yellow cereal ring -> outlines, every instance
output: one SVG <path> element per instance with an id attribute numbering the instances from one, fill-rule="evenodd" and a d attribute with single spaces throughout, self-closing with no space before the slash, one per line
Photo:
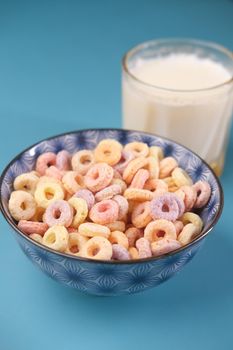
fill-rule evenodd
<path id="1" fill-rule="evenodd" d="M 32 195 L 29 193 L 25 191 L 17 190 L 19 191 L 13 191 L 11 194 L 9 201 L 9 210 L 13 218 L 18 221 L 21 220 L 29 220 L 32 218 L 36 211 L 36 203 Z"/>
<path id="2" fill-rule="evenodd" d="M 76 171 L 67 171 L 63 177 L 62 178 L 62 182 L 64 187 L 68 193 L 72 195 L 78 191 L 80 189 L 85 187 L 84 183 L 84 179 L 83 176 Z"/>
<path id="3" fill-rule="evenodd" d="M 147 156 L 148 165 L 144 168 L 147 168 L 149 172 L 150 176 L 148 177 L 151 179 L 158 179 L 159 175 L 159 164 L 158 159 L 157 161 L 154 157 L 150 156 L 148 158 Z"/>
<path id="4" fill-rule="evenodd" d="M 199 234 L 201 232 L 203 225 L 202 219 L 196 214 L 191 212 L 187 212 L 183 214 L 183 216 L 179 219 L 184 223 L 182 224 L 186 225 L 190 223 L 191 223 L 196 226 L 197 230 L 197 234 Z"/>
<path id="5" fill-rule="evenodd" d="M 173 178 L 174 177 L 168 176 L 170 177 L 163 178 L 163 181 L 167 184 L 168 188 L 169 193 L 170 192 L 174 192 L 178 190 L 179 188 L 175 182 Z"/>
<path id="6" fill-rule="evenodd" d="M 126 225 L 124 221 L 115 221 L 115 222 L 107 224 L 106 225 L 110 230 L 111 231 L 119 231 L 124 232 L 126 228 Z"/>
<path id="7" fill-rule="evenodd" d="M 135 157 L 147 157 L 147 156 L 149 152 L 149 148 L 147 144 L 142 142 L 132 142 L 127 144 L 126 144 L 124 148 L 124 151 L 129 151 L 133 153 Z"/>
<path id="8" fill-rule="evenodd" d="M 126 235 L 123 232 L 119 231 L 112 231 L 110 235 L 108 239 L 109 239 L 109 241 L 113 244 L 121 244 L 119 245 L 126 247 L 124 248 L 128 249 L 129 245 L 128 239 Z"/>
<path id="9" fill-rule="evenodd" d="M 185 171 L 181 168 L 178 167 L 173 170 L 172 175 L 171 175 L 175 183 L 178 187 L 185 186 L 185 185 L 190 186 L 194 183 L 193 182 L 189 175 L 188 175 L 186 171 Z"/>
<path id="10" fill-rule="evenodd" d="M 71 162 L 73 171 L 76 171 L 82 175 L 85 175 L 89 169 L 94 163 L 95 161 L 93 152 L 90 150 L 83 150 L 76 152 L 72 157 Z"/>
<path id="11" fill-rule="evenodd" d="M 153 193 L 151 191 L 143 189 L 132 188 L 128 188 L 124 193 L 124 197 L 128 200 L 139 201 L 141 202 L 148 201 L 152 200 L 154 197 Z"/>
<path id="12" fill-rule="evenodd" d="M 31 217 L 31 221 L 42 222 L 43 220 L 43 216 L 45 212 L 45 208 L 39 207 L 38 208 L 37 206 L 36 211 L 32 218 Z"/>
<path id="13" fill-rule="evenodd" d="M 34 194 L 39 178 L 38 176 L 31 172 L 27 173 L 24 173 L 20 175 L 15 178 L 13 186 L 15 190 L 23 190 L 32 194 Z"/>
<path id="14" fill-rule="evenodd" d="M 147 166 L 148 166 L 148 159 L 143 157 L 140 157 L 136 158 L 131 161 L 130 162 L 125 169 L 123 173 L 123 180 L 128 184 L 130 184 L 133 178 L 139 169 L 144 168 Z"/>
<path id="15" fill-rule="evenodd" d="M 112 246 L 110 242 L 105 237 L 98 236 L 94 237 L 93 237 L 86 242 L 83 246 L 80 252 L 80 256 L 87 258 L 101 260 L 110 260 L 112 256 Z"/>
<path id="16" fill-rule="evenodd" d="M 73 233 L 69 233 L 68 240 L 68 244 L 66 249 L 65 252 L 74 255 L 79 256 L 80 254 L 80 252 L 84 245 L 88 240 L 88 238 L 76 232 L 71 232 Z"/>
<path id="17" fill-rule="evenodd" d="M 108 238 L 111 232 L 109 228 L 105 226 L 99 224 L 91 223 L 87 222 L 89 223 L 83 223 L 79 226 L 78 231 L 80 234 L 88 237 L 101 236 L 107 238 Z"/>
<path id="18" fill-rule="evenodd" d="M 56 225 L 51 227 L 45 232 L 45 233 L 43 237 L 42 242 L 44 245 L 50 248 L 58 251 L 63 252 L 66 250 L 68 244 L 68 240 L 69 234 L 67 230 L 64 226 Z"/>
<path id="19" fill-rule="evenodd" d="M 42 243 L 42 239 L 43 240 L 41 235 L 34 233 L 32 234 L 30 234 L 29 237 L 39 243 Z"/>
<path id="20" fill-rule="evenodd" d="M 47 182 L 51 183 L 52 182 L 62 185 L 61 181 L 59 179 L 52 177 L 44 175 L 45 176 L 41 176 L 38 181 L 37 186 L 37 187 L 43 183 Z"/>
<path id="21" fill-rule="evenodd" d="M 151 156 L 155 158 L 156 160 L 160 161 L 164 158 L 164 154 L 162 148 L 157 146 L 151 146 L 149 149 L 149 156 Z"/>
<path id="22" fill-rule="evenodd" d="M 45 181 L 38 184 L 36 190 L 34 194 L 34 197 L 36 201 L 38 206 L 43 208 L 46 209 L 52 201 L 59 199 L 64 199 L 64 191 L 62 187 L 59 183 L 55 182 L 49 182 Z"/>
<path id="23" fill-rule="evenodd" d="M 101 141 L 100 141 L 94 151 L 94 155 L 96 162 L 104 162 L 111 166 L 115 165 L 119 162 L 121 158 L 122 146 L 118 141 L 111 139 L 105 139 Z"/>
<path id="24" fill-rule="evenodd" d="M 129 250 L 129 252 L 131 259 L 136 260 L 134 259 L 139 259 L 139 254 L 137 248 L 133 247 L 130 247 Z"/>
<path id="25" fill-rule="evenodd" d="M 72 208 L 74 208 L 76 212 L 73 219 L 71 226 L 75 228 L 79 227 L 80 224 L 84 222 L 88 214 L 88 209 L 87 202 L 82 198 L 75 197 L 71 197 L 68 201 Z"/>
<path id="26" fill-rule="evenodd" d="M 144 238 L 145 238 L 151 242 L 158 240 L 163 237 L 166 238 L 176 239 L 177 237 L 176 233 L 176 229 L 173 223 L 167 220 L 163 219 L 159 219 L 149 223 L 146 227 L 144 231 Z"/>
<path id="27" fill-rule="evenodd" d="M 172 172 L 178 165 L 177 161 L 172 157 L 166 157 L 160 161 L 160 167 L 159 178 L 163 179 L 169 176 Z"/>
<path id="28" fill-rule="evenodd" d="M 192 241 L 199 233 L 197 228 L 198 227 L 191 223 L 189 223 L 184 226 L 178 237 L 178 241 L 182 244 L 180 245 L 185 245 Z"/>

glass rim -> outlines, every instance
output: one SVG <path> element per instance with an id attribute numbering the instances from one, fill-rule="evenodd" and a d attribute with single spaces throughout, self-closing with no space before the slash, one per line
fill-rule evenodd
<path id="1" fill-rule="evenodd" d="M 207 48 L 210 47 L 224 54 L 233 62 L 233 52 L 221 45 L 214 42 L 189 38 L 162 38 L 158 39 L 155 39 L 143 42 L 133 47 L 126 52 L 123 56 L 122 61 L 122 65 L 123 71 L 127 74 L 134 80 L 144 86 L 147 87 L 159 90 L 166 92 L 181 93 L 189 93 L 202 92 L 214 90 L 233 83 L 233 73 L 231 78 L 227 80 L 220 84 L 215 85 L 210 87 L 198 89 L 190 89 L 188 90 L 167 88 L 148 83 L 139 78 L 130 70 L 128 66 L 128 62 L 131 56 L 136 52 L 142 49 L 147 49 L 150 45 L 154 44 L 165 43 L 183 43 L 201 45 Z"/>

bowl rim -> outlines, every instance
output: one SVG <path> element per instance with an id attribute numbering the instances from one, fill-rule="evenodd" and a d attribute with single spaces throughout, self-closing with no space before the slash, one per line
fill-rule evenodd
<path id="1" fill-rule="evenodd" d="M 214 172 L 207 163 L 206 161 L 193 151 L 180 143 L 172 140 L 166 137 L 160 136 L 156 134 L 137 130 L 120 128 L 89 128 L 85 129 L 80 129 L 66 132 L 45 138 L 29 146 L 16 155 L 5 167 L 2 172 L 0 178 L 0 210 L 4 218 L 17 234 L 39 248 L 64 258 L 73 259 L 77 261 L 98 264 L 106 264 L 110 265 L 121 264 L 136 264 L 161 260 L 177 254 L 184 250 L 186 250 L 206 237 L 212 230 L 220 218 L 224 204 L 224 195 L 221 183 Z M 71 134 L 77 134 L 83 132 L 88 132 L 90 131 L 123 131 L 127 133 L 133 132 L 159 138 L 178 145 L 190 152 L 200 159 L 202 163 L 204 163 L 212 174 L 217 184 L 217 186 L 220 196 L 220 205 L 211 224 L 192 241 L 189 243 L 173 251 L 157 256 L 153 256 L 148 258 L 124 260 L 103 260 L 93 259 L 72 255 L 64 252 L 60 252 L 50 248 L 32 239 L 21 231 L 18 228 L 11 217 L 6 213 L 2 200 L 2 188 L 4 181 L 5 175 L 10 167 L 26 152 L 40 144 L 40 143 Z"/>

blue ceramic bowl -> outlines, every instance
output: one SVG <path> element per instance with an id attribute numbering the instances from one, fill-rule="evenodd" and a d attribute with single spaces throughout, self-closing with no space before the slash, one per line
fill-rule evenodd
<path id="1" fill-rule="evenodd" d="M 99 295 L 116 295 L 136 293 L 156 286 L 170 278 L 192 259 L 203 243 L 207 235 L 218 221 L 223 207 L 223 194 L 220 183 L 208 165 L 195 154 L 188 149 L 170 140 L 147 133 L 117 129 L 95 129 L 93 130 L 82 130 L 53 137 L 37 143 L 16 156 L 5 169 L 1 177 L 0 188 L 0 203 L 2 212 L 11 227 L 16 239 L 26 256 L 45 273 L 62 284 L 75 288 L 83 292 Z M 123 144 L 133 141 L 139 141 L 146 142 L 149 146 L 156 145 L 162 147 L 166 156 L 172 156 L 176 158 L 181 167 L 185 168 L 193 180 L 206 180 L 210 183 L 212 190 L 211 197 L 206 207 L 199 212 L 205 225 L 201 234 L 191 243 L 175 251 L 162 256 L 126 262 L 108 261 L 98 261 L 76 257 L 54 251 L 34 241 L 19 231 L 8 210 L 8 201 L 12 188 L 12 182 L 17 175 L 32 170 L 35 164 L 36 159 L 41 153 L 49 151 L 57 152 L 63 149 L 73 153 L 81 149 L 93 149 L 103 138 L 115 138 Z"/>

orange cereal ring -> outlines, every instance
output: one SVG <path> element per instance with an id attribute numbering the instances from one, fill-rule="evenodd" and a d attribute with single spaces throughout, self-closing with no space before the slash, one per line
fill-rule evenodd
<path id="1" fill-rule="evenodd" d="M 28 235 L 34 234 L 38 234 L 42 236 L 43 236 L 46 231 L 49 227 L 46 223 L 41 222 L 37 222 L 24 220 L 20 220 L 18 223 L 18 228 L 23 232 Z"/>
<path id="2" fill-rule="evenodd" d="M 159 175 L 159 163 L 154 157 L 150 156 L 146 158 L 148 162 L 148 165 L 145 167 L 148 169 L 149 173 L 149 178 L 154 179 L 158 179 Z"/>
<path id="3" fill-rule="evenodd" d="M 72 167 L 74 171 L 76 171 L 82 175 L 85 175 L 94 163 L 95 161 L 93 152 L 90 150 L 82 150 L 77 152 L 73 155 L 73 156 L 71 160 Z"/>
<path id="4" fill-rule="evenodd" d="M 93 237 L 86 242 L 83 246 L 80 252 L 80 256 L 91 259 L 104 260 L 110 260 L 112 256 L 112 246 L 110 242 L 105 237 L 98 236 L 94 237 Z"/>
<path id="5" fill-rule="evenodd" d="M 135 227 L 131 227 L 129 228 L 125 231 L 125 235 L 127 236 L 129 244 L 129 247 L 133 247 L 135 246 L 135 242 L 140 238 L 143 237 L 143 231 Z"/>
<path id="6" fill-rule="evenodd" d="M 87 188 L 93 192 L 97 192 L 108 186 L 111 182 L 112 181 L 114 172 L 112 167 L 105 163 L 97 163 L 90 168 L 84 178 L 84 181 Z"/>
<path id="7" fill-rule="evenodd" d="M 168 187 L 167 183 L 163 180 L 157 179 L 151 179 L 147 180 L 144 186 L 144 190 L 145 189 L 149 190 L 157 194 L 161 194 L 167 192 L 168 192 Z"/>
<path id="8" fill-rule="evenodd" d="M 181 246 L 180 242 L 176 241 L 178 240 L 167 238 L 163 238 L 152 243 L 151 246 L 153 256 L 158 256 L 169 253 L 170 252 L 180 248 Z"/>
<path id="9" fill-rule="evenodd" d="M 31 194 L 25 191 L 17 190 L 18 191 L 13 191 L 10 196 L 9 202 L 8 204 L 10 213 L 13 218 L 18 221 L 22 219 L 23 220 L 29 220 L 32 218 L 36 211 L 36 204 L 35 200 Z"/>
<path id="10" fill-rule="evenodd" d="M 134 260 L 137 259 L 139 259 L 139 254 L 137 248 L 133 247 L 130 247 L 129 250 L 130 258 Z"/>
<path id="11" fill-rule="evenodd" d="M 137 205 L 134 209 L 132 213 L 131 219 L 133 224 L 136 228 L 141 228 L 146 227 L 149 222 L 152 221 L 152 218 L 150 214 L 151 212 L 150 207 L 150 203 L 148 200 L 147 202 L 143 202 Z"/>
<path id="12" fill-rule="evenodd" d="M 67 171 L 63 177 L 62 176 L 62 181 L 63 185 L 67 192 L 68 192 L 72 195 L 75 193 L 80 189 L 85 187 L 84 183 L 84 179 L 83 176 L 76 171 Z"/>
<path id="13" fill-rule="evenodd" d="M 129 246 L 129 244 L 128 239 L 126 235 L 123 232 L 119 231 L 112 231 L 110 235 L 108 239 L 109 239 L 109 241 L 113 244 L 119 244 L 126 248 L 127 250 Z"/>
<path id="14" fill-rule="evenodd" d="M 73 233 L 69 233 L 68 240 L 67 248 L 66 248 L 65 252 L 74 255 L 79 256 L 82 249 L 84 245 L 88 240 L 88 238 L 84 236 L 83 236 L 76 232 L 71 232 Z"/>
<path id="15" fill-rule="evenodd" d="M 168 191 L 171 192 L 176 192 L 179 188 L 176 184 L 174 180 L 170 175 L 169 177 L 163 178 L 163 181 L 167 184 L 168 188 Z"/>
<path id="16" fill-rule="evenodd" d="M 181 222 L 183 221 L 177 220 L 174 222 L 175 229 L 176 227 L 176 232 L 177 236 L 178 238 L 178 236 L 182 230 L 184 226 L 185 225 Z"/>
<path id="17" fill-rule="evenodd" d="M 44 175 L 47 168 L 52 165 L 56 165 L 56 154 L 52 152 L 47 152 L 42 154 L 37 158 L 36 165 L 36 170 L 40 175 Z"/>
<path id="18" fill-rule="evenodd" d="M 122 190 L 121 186 L 117 184 L 113 184 L 106 187 L 95 194 L 95 200 L 98 202 L 106 199 L 110 199 L 114 197 L 114 196 L 119 194 L 123 191 Z"/>
<path id="19" fill-rule="evenodd" d="M 142 142 L 138 142 L 134 141 L 136 142 L 132 142 L 125 145 L 124 150 L 124 151 L 128 152 L 132 152 L 135 157 L 147 157 L 147 156 L 149 152 L 149 148 L 147 144 Z"/>
<path id="20" fill-rule="evenodd" d="M 100 141 L 94 151 L 94 155 L 96 162 L 104 162 L 111 166 L 115 165 L 119 162 L 121 158 L 122 146 L 118 141 L 111 139 L 105 139 L 101 141 Z"/>
<path id="21" fill-rule="evenodd" d="M 111 230 L 109 231 L 119 231 L 124 232 L 126 228 L 125 222 L 123 221 L 118 221 L 118 220 L 112 223 L 108 224 L 105 225 Z"/>
<path id="22" fill-rule="evenodd" d="M 148 161 L 147 158 L 141 157 L 139 157 L 134 159 L 128 164 L 123 173 L 123 180 L 128 184 L 130 184 L 133 178 L 139 169 L 143 168 L 148 165 Z"/>
<path id="23" fill-rule="evenodd" d="M 151 191 L 143 189 L 131 188 L 127 188 L 124 193 L 124 197 L 128 200 L 139 201 L 141 202 L 148 201 L 152 200 L 154 197 L 153 193 Z"/>
<path id="24" fill-rule="evenodd" d="M 177 161 L 172 157 L 166 157 L 160 161 L 160 165 L 159 178 L 163 179 L 164 178 L 169 177 L 172 172 L 178 165 Z"/>
<path id="25" fill-rule="evenodd" d="M 176 233 L 176 229 L 173 223 L 167 220 L 163 219 L 159 219 L 149 223 L 146 227 L 144 231 L 144 237 L 150 241 L 151 242 L 153 242 L 162 238 L 162 237 L 167 238 L 176 239 L 177 237 Z"/>
<path id="26" fill-rule="evenodd" d="M 130 185 L 130 188 L 138 188 L 143 189 L 146 182 L 149 178 L 150 174 L 148 170 L 144 169 L 139 169 L 135 175 L 134 176 Z"/>

